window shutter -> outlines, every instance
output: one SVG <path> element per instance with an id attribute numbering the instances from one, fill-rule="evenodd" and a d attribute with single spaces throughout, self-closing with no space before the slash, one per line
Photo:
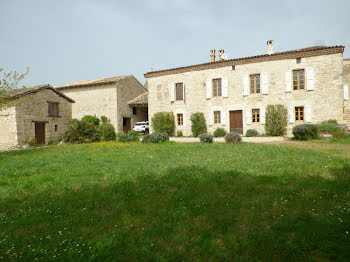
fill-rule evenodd
<path id="1" fill-rule="evenodd" d="M 291 83 L 292 74 L 291 70 L 287 71 L 286 70 L 285 77 L 285 92 L 291 92 L 292 90 L 292 81 Z"/>
<path id="2" fill-rule="evenodd" d="M 268 74 L 267 72 L 263 72 L 262 75 L 262 94 L 268 94 Z"/>
<path id="3" fill-rule="evenodd" d="M 248 96 L 249 94 L 249 75 L 244 75 L 242 80 L 243 86 L 243 96 Z"/>
<path id="4" fill-rule="evenodd" d="M 246 111 L 246 124 L 249 125 L 251 124 L 251 111 L 252 110 L 248 109 Z"/>
<path id="5" fill-rule="evenodd" d="M 264 124 L 265 124 L 266 120 L 265 119 L 266 109 L 265 108 L 261 108 L 260 111 L 260 115 L 261 123 Z"/>
<path id="6" fill-rule="evenodd" d="M 207 79 L 206 82 L 206 98 L 209 99 L 211 98 L 212 88 L 212 81 L 211 79 Z"/>
<path id="7" fill-rule="evenodd" d="M 183 100 L 184 102 L 186 97 L 185 92 L 185 83 L 183 83 L 183 91 L 182 89 L 183 95 Z"/>
<path id="8" fill-rule="evenodd" d="M 289 117 L 289 123 L 294 123 L 294 108 L 293 107 L 289 107 L 288 111 Z"/>
<path id="9" fill-rule="evenodd" d="M 344 100 L 349 100 L 349 90 L 348 85 L 344 85 L 343 87 L 344 91 Z"/>
<path id="10" fill-rule="evenodd" d="M 312 113 L 311 106 L 309 105 L 307 105 L 305 111 L 306 116 L 305 118 L 306 122 L 310 123 L 312 120 Z"/>
<path id="11" fill-rule="evenodd" d="M 183 126 L 187 125 L 186 124 L 185 118 L 186 120 L 185 116 L 185 112 L 182 112 L 183 116 Z"/>
<path id="12" fill-rule="evenodd" d="M 222 88 L 222 96 L 224 97 L 228 97 L 228 78 L 226 77 L 225 76 L 222 80 L 222 85 L 223 83 Z"/>
<path id="13" fill-rule="evenodd" d="M 306 77 L 307 79 L 306 88 L 309 92 L 310 91 L 314 90 L 314 69 L 312 67 L 308 67 L 306 71 Z"/>
<path id="14" fill-rule="evenodd" d="M 209 125 L 213 125 L 213 113 L 211 110 L 209 113 Z"/>
<path id="15" fill-rule="evenodd" d="M 173 84 L 169 84 L 169 91 L 170 97 L 170 101 L 173 101 L 171 102 L 175 101 L 175 85 Z"/>
<path id="16" fill-rule="evenodd" d="M 222 125 L 226 125 L 226 112 L 225 111 L 221 111 L 221 123 Z"/>

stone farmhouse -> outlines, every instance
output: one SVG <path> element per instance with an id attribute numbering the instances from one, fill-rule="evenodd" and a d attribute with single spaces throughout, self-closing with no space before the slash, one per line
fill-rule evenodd
<path id="1" fill-rule="evenodd" d="M 64 133 L 68 128 L 72 119 L 72 108 L 73 100 L 49 85 L 42 85 L 33 87 L 17 89 L 9 92 L 8 98 L 14 105 L 0 111 L 0 150 L 9 149 L 19 147 L 25 144 L 30 140 L 35 138 L 38 145 L 43 145 L 52 141 L 56 141 L 62 138 Z"/>
<path id="2" fill-rule="evenodd" d="M 117 132 L 123 131 L 126 132 L 130 130 L 136 122 L 147 120 L 148 116 L 147 106 L 139 103 L 133 103 L 132 100 L 146 92 L 146 90 L 142 84 L 132 75 L 124 75 L 126 76 L 121 76 L 88 80 L 74 82 L 61 85 L 55 88 L 75 100 L 72 110 L 72 117 L 79 119 L 86 115 L 95 115 L 99 117 L 103 115 L 109 118 L 111 122 L 114 126 Z M 132 102 L 129 106 L 128 102 Z"/>
<path id="3" fill-rule="evenodd" d="M 176 130 L 181 130 L 186 135 L 191 135 L 191 124 L 190 117 L 193 112 L 204 112 L 209 133 L 219 127 L 244 134 L 248 129 L 255 129 L 264 134 L 266 106 L 270 104 L 284 104 L 288 110 L 289 120 L 287 131 L 290 135 L 293 126 L 303 123 L 317 123 L 330 119 L 336 119 L 339 123 L 350 124 L 350 107 L 348 99 L 348 87 L 350 79 L 350 61 L 343 59 L 344 46 L 318 46 L 283 52 L 274 53 L 272 39 L 267 44 L 268 54 L 249 57 L 225 60 L 224 50 L 219 50 L 219 60 L 215 62 L 216 50 L 211 50 L 210 55 L 211 61 L 207 63 L 145 73 L 148 84 L 148 108 L 150 120 L 155 113 L 163 111 L 173 112 L 176 119 Z"/>

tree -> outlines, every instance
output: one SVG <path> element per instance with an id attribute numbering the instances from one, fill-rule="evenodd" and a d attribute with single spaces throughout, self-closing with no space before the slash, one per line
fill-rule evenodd
<path id="1" fill-rule="evenodd" d="M 6 98 L 9 96 L 9 92 L 12 90 L 17 89 L 18 87 L 19 82 L 29 73 L 29 69 L 27 66 L 27 69 L 25 73 L 21 74 L 15 71 L 11 71 L 7 73 L 3 72 L 3 68 L 0 67 L 0 73 L 3 73 L 3 77 L 0 78 L 0 110 L 2 110 L 9 107 L 14 105 L 16 103 Z"/>

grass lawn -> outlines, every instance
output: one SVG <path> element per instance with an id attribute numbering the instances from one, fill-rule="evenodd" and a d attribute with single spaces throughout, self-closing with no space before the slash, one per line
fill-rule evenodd
<path id="1" fill-rule="evenodd" d="M 237 145 L 217 144 L 185 144 L 167 143 L 163 144 L 119 143 L 110 142 L 84 145 L 64 145 L 38 149 L 0 153 L 0 260 L 48 261 L 206 261 L 345 261 L 350 259 L 350 159 L 336 154 L 287 146 L 265 145 L 242 143 Z"/>

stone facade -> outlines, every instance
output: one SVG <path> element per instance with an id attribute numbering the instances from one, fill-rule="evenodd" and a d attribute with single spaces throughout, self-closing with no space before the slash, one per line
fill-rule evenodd
<path id="1" fill-rule="evenodd" d="M 90 80 L 82 82 L 75 82 L 56 87 L 66 95 L 75 100 L 72 111 L 72 117 L 80 120 L 83 116 L 88 115 L 105 116 L 110 119 L 117 132 L 123 131 L 123 118 L 131 118 L 131 129 L 136 122 L 146 120 L 147 116 L 145 112 L 141 110 L 137 110 L 134 116 L 132 107 L 127 104 L 128 101 L 138 96 L 146 91 L 141 83 L 133 76 L 131 75 L 105 79 L 94 80 Z"/>
<path id="2" fill-rule="evenodd" d="M 343 114 L 344 101 L 343 92 L 343 60 L 342 51 L 328 54 L 301 57 L 301 59 L 287 58 L 259 62 L 243 63 L 238 58 L 237 65 L 229 65 L 226 61 L 210 69 L 203 69 L 204 65 L 210 67 L 210 63 L 197 66 L 201 70 L 196 70 L 196 66 L 190 67 L 188 71 L 184 68 L 174 69 L 145 74 L 148 79 L 148 100 L 150 121 L 155 112 L 168 111 L 174 112 L 175 118 L 178 113 L 183 114 L 184 122 L 182 126 L 177 126 L 175 130 L 181 130 L 186 135 L 191 135 L 191 124 L 190 117 L 192 113 L 203 112 L 208 126 L 208 132 L 212 132 L 220 126 L 230 132 L 230 111 L 242 110 L 243 116 L 243 135 L 249 129 L 255 129 L 264 134 L 264 110 L 268 104 L 282 104 L 287 107 L 290 119 L 287 130 L 290 135 L 292 127 L 305 122 L 316 123 L 330 119 L 335 119 L 341 123 L 344 123 Z M 304 69 L 306 74 L 305 81 L 306 89 L 297 91 L 292 89 L 291 70 Z M 216 97 L 212 94 L 208 98 L 207 91 L 208 85 L 212 85 L 212 79 L 222 79 L 222 96 Z M 250 94 L 249 75 L 259 74 L 262 79 L 260 83 L 262 92 L 258 94 Z M 180 101 L 171 101 L 176 83 L 184 83 L 184 99 Z M 295 107 L 304 107 L 304 121 L 295 121 Z M 251 109 L 260 109 L 260 123 L 251 123 Z M 221 124 L 213 124 L 213 111 L 221 111 Z M 244 90 L 248 84 L 248 93 Z M 298 53 L 292 55 L 298 58 Z M 248 78 L 248 83 L 244 83 Z M 226 81 L 226 91 L 224 86 Z"/>
<path id="3" fill-rule="evenodd" d="M 0 139 L 0 148 L 1 150 L 19 147 L 23 145 L 36 136 L 35 131 L 35 122 L 45 123 L 45 144 L 46 144 L 52 141 L 57 141 L 62 138 L 64 133 L 69 127 L 72 117 L 72 102 L 61 96 L 52 90 L 54 88 L 43 88 L 36 92 L 32 92 L 18 98 L 19 102 L 14 106 L 0 112 L 0 130 L 1 134 Z M 49 116 L 48 111 L 48 102 L 59 103 L 59 116 L 55 117 Z"/>
<path id="4" fill-rule="evenodd" d="M 344 95 L 344 120 L 347 126 L 350 126 L 350 101 L 349 97 L 350 79 L 350 59 L 344 59 L 343 64 L 343 84 L 344 91 L 343 89 Z"/>

